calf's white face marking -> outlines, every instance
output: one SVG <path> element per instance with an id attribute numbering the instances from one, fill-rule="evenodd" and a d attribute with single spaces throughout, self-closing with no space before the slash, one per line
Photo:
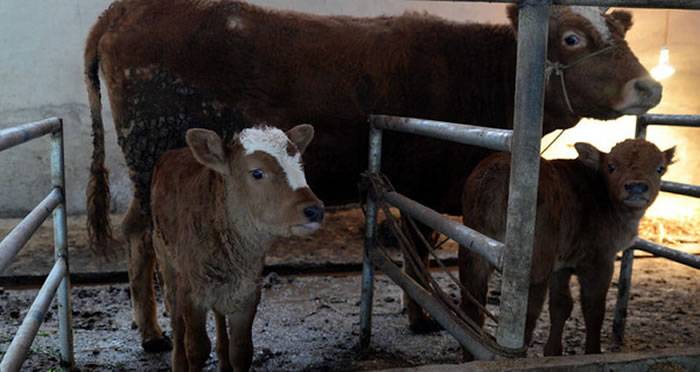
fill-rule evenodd
<path id="1" fill-rule="evenodd" d="M 270 127 L 257 127 L 243 130 L 239 136 L 239 140 L 245 150 L 245 154 L 249 155 L 256 151 L 261 151 L 270 155 L 275 158 L 285 173 L 289 186 L 294 190 L 300 189 L 308 186 L 302 166 L 301 161 L 301 154 L 298 150 L 293 156 L 288 155 L 287 146 L 292 145 L 285 133 L 279 129 Z"/>
<path id="2" fill-rule="evenodd" d="M 587 19 L 593 26 L 600 35 L 602 39 L 606 42 L 610 42 L 612 37 L 612 36 L 606 22 L 603 11 L 597 7 L 571 6 L 570 8 L 572 12 L 581 16 Z"/>

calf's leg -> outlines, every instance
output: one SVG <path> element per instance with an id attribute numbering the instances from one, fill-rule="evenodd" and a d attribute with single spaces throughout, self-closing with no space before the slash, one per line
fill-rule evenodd
<path id="1" fill-rule="evenodd" d="M 232 313 L 226 315 L 229 323 L 228 332 L 229 330 L 229 359 L 234 371 L 238 372 L 249 371 L 253 358 L 252 327 L 260 297 L 260 291 L 258 290 L 255 296 L 246 301 L 241 307 L 240 311 Z"/>
<path id="2" fill-rule="evenodd" d="M 409 322 L 409 328 L 415 333 L 428 333 L 441 330 L 440 325 L 432 319 L 425 313 L 418 303 L 413 300 L 404 291 L 403 296 L 404 306 L 406 310 Z M 420 234 L 430 243 L 434 243 L 433 230 L 426 226 L 417 222 L 418 232 L 410 226 L 410 222 L 402 218 L 402 228 L 407 237 L 412 238 L 415 244 L 417 256 L 426 268 L 429 264 L 429 252 L 422 242 Z M 418 278 L 418 274 L 414 269 L 412 265 L 405 263 L 404 268 L 405 274 L 419 282 Z M 407 262 L 408 258 L 404 257 L 404 261 Z"/>
<path id="3" fill-rule="evenodd" d="M 135 196 L 121 225 L 129 245 L 129 254 L 128 267 L 133 315 L 134 320 L 139 330 L 143 349 L 148 352 L 161 352 L 172 349 L 172 343 L 163 333 L 158 323 L 156 314 L 157 308 L 153 282 L 155 266 L 155 254 L 152 243 L 152 229 L 151 216 L 142 212 L 139 200 Z"/>
<path id="4" fill-rule="evenodd" d="M 570 317 L 571 312 L 573 308 L 573 301 L 569 285 L 572 272 L 566 268 L 553 273 L 550 279 L 549 292 L 550 329 L 547 343 L 544 348 L 544 356 L 557 356 L 562 355 L 563 351 L 562 340 L 563 332 L 566 320 Z"/>
<path id="5" fill-rule="evenodd" d="M 472 296 L 480 305 L 485 306 L 487 298 L 489 277 L 494 268 L 479 254 L 470 251 L 466 248 L 460 245 L 458 254 L 459 280 L 464 288 L 461 293 L 460 309 L 481 328 L 484 323 L 484 315 L 479 309 L 470 299 Z M 468 361 L 475 360 L 473 356 L 468 350 L 464 349 L 463 354 L 464 361 Z"/>
<path id="6" fill-rule="evenodd" d="M 189 369 L 186 352 L 185 343 L 185 339 L 186 335 L 183 302 L 180 298 L 182 294 L 174 292 L 174 296 L 170 305 L 171 311 L 171 323 L 173 339 L 173 347 L 171 355 L 171 370 L 174 372 L 187 372 Z"/>
<path id="7" fill-rule="evenodd" d="M 228 352 L 229 348 L 229 344 L 227 324 L 225 315 L 219 313 L 215 311 L 216 339 L 216 350 L 219 363 L 218 364 L 218 371 L 223 372 L 232 372 L 233 368 L 231 365 Z"/>
<path id="8" fill-rule="evenodd" d="M 185 322 L 185 345 L 189 370 L 194 372 L 202 370 L 209 356 L 211 349 L 211 343 L 208 337 L 206 329 L 206 319 L 207 311 L 196 305 L 189 300 L 186 303 L 184 316 Z"/>
<path id="9" fill-rule="evenodd" d="M 578 273 L 581 293 L 581 303 L 586 329 L 586 341 L 585 350 L 586 354 L 601 353 L 601 329 L 605 314 L 606 297 L 612 277 L 614 266 L 613 259 L 604 262 L 598 262 L 598 264 L 585 268 Z"/>

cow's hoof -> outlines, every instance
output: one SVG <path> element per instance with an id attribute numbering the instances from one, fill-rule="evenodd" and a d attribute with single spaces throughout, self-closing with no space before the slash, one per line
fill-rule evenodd
<path id="1" fill-rule="evenodd" d="M 418 334 L 425 334 L 437 332 L 443 330 L 443 327 L 439 323 L 432 319 L 421 319 L 423 320 L 413 322 L 413 323 L 409 324 L 409 328 L 413 333 Z"/>
<path id="2" fill-rule="evenodd" d="M 162 338 L 153 339 L 142 342 L 142 346 L 144 350 L 149 353 L 158 353 L 170 351 L 173 347 L 171 339 L 163 333 Z"/>

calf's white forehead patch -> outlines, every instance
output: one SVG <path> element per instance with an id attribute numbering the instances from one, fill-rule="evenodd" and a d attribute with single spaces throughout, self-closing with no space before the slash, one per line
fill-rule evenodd
<path id="1" fill-rule="evenodd" d="M 291 157 L 287 151 L 289 140 L 285 133 L 279 129 L 271 127 L 255 127 L 242 130 L 239 136 L 239 140 L 243 147 L 247 156 L 256 151 L 261 151 L 270 155 L 275 158 L 285 173 L 288 183 L 293 190 L 308 187 L 303 170 L 301 162 L 301 155 L 298 151 Z"/>
<path id="2" fill-rule="evenodd" d="M 600 35 L 602 39 L 606 42 L 610 41 L 612 37 L 604 16 L 600 8 L 596 7 L 575 6 L 571 6 L 570 8 L 572 12 L 581 16 L 587 19 L 593 26 Z"/>

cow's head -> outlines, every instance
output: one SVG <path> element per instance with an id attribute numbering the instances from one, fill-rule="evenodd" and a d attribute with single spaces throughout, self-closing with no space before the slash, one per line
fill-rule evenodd
<path id="1" fill-rule="evenodd" d="M 641 65 L 623 37 L 632 25 L 632 15 L 626 11 L 616 10 L 606 15 L 606 8 L 573 6 L 552 6 L 549 28 L 548 59 L 551 72 L 546 91 L 548 104 L 554 104 L 576 116 L 603 119 L 613 119 L 625 114 L 637 115 L 648 111 L 660 102 L 663 87 L 649 76 L 648 71 Z M 517 9 L 512 6 L 507 13 L 517 31 Z M 557 66 L 563 67 L 564 89 L 556 69 Z M 569 97 L 570 107 L 566 103 L 565 95 Z"/>
<path id="2" fill-rule="evenodd" d="M 203 129 L 190 129 L 186 134 L 187 143 L 194 156 L 199 162 L 223 176 L 226 193 L 226 204 L 225 209 L 229 211 L 229 219 L 248 221 L 250 228 L 276 236 L 306 235 L 317 231 L 323 219 L 324 209 L 322 202 L 316 197 L 307 184 L 301 161 L 301 155 L 314 136 L 313 126 L 303 124 L 293 128 L 286 133 L 276 128 L 268 127 L 257 127 L 245 129 L 229 144 L 225 144 L 215 132 Z"/>
<path id="3" fill-rule="evenodd" d="M 609 153 L 601 152 L 591 145 L 586 143 L 576 143 L 575 147 L 579 155 L 578 160 L 600 173 L 606 179 L 610 197 L 613 201 L 634 209 L 645 209 L 650 206 L 658 195 L 662 175 L 666 172 L 667 167 L 673 162 L 675 147 L 662 152 L 652 143 L 639 139 L 629 139 L 617 144 Z"/>

